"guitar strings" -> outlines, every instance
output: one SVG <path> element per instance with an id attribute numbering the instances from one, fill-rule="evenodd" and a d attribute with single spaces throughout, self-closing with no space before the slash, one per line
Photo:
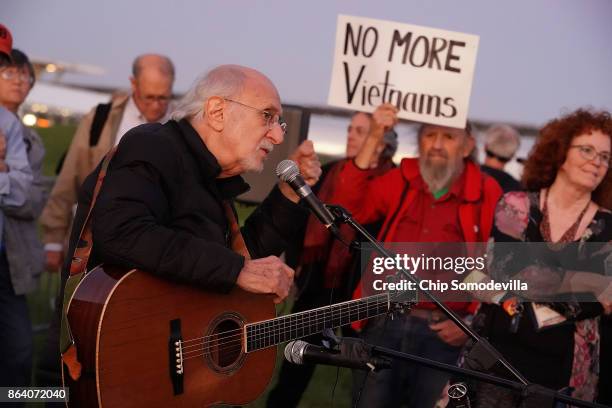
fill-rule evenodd
<path id="1" fill-rule="evenodd" d="M 203 351 L 198 354 L 193 355 L 193 354 L 183 358 L 182 361 L 184 362 L 191 359 L 201 357 L 209 353 L 211 349 L 216 348 L 218 352 L 228 353 L 229 352 L 237 352 L 242 350 L 242 339 L 238 339 L 238 342 L 234 341 L 223 343 L 224 345 L 221 347 L 217 347 L 214 345 L 210 345 L 207 350 L 203 348 Z M 273 341 L 272 343 L 267 345 L 263 347 L 259 347 L 257 350 L 267 348 L 283 342 L 281 341 L 277 342 Z M 350 322 L 346 323 L 337 327 L 344 326 L 350 324 Z M 305 337 L 310 334 L 304 334 Z M 199 350 L 194 351 L 199 353 Z"/>
<path id="2" fill-rule="evenodd" d="M 259 341 L 266 338 L 277 335 L 283 332 L 295 331 L 324 322 L 329 319 L 330 316 L 318 316 L 317 319 L 313 319 L 307 322 L 295 322 L 289 325 L 279 325 L 273 328 L 273 330 L 265 330 L 261 333 L 251 333 L 251 341 Z M 222 341 L 214 346 L 221 346 L 231 342 L 242 341 L 243 338 L 242 333 L 229 336 L 224 336 L 225 332 L 221 332 L 207 337 L 217 337 L 217 341 L 221 340 Z M 351 315 L 357 311 L 338 314 L 333 314 L 332 319 L 337 317 L 341 319 Z M 200 349 L 205 342 L 203 341 L 195 345 L 184 347 L 183 350 L 196 347 Z M 381 314 L 385 311 L 379 312 L 377 311 L 383 303 L 379 303 L 376 307 L 377 314 Z M 364 312 L 369 308 L 363 308 L 359 312 Z M 227 341 L 228 339 L 239 337 L 238 339 Z M 373 303 L 370 308 L 374 309 Z M 371 316 L 364 316 L 364 318 L 369 317 L 373 317 Z M 185 354 L 189 353 L 189 349 Z"/>
<path id="3" fill-rule="evenodd" d="M 329 316 L 340 315 L 340 317 L 356 313 L 360 313 L 370 308 L 377 308 L 388 303 L 386 302 L 371 302 L 359 305 L 358 308 L 349 310 L 334 310 L 326 309 L 323 314 L 316 315 L 312 320 L 309 316 L 307 323 L 303 318 L 301 322 L 296 321 L 292 322 L 287 319 L 286 321 L 289 325 L 296 324 L 301 328 L 328 318 Z M 234 329 L 205 336 L 186 340 L 180 343 L 184 345 L 183 349 L 187 349 L 191 347 L 196 347 L 200 344 L 192 345 L 186 345 L 187 343 L 191 343 L 195 341 L 205 340 L 209 337 L 224 335 L 234 332 L 238 332 L 233 337 L 238 336 L 242 336 L 244 329 L 244 327 L 238 329 Z M 279 329 L 283 329 L 277 324 L 283 321 L 283 317 L 275 319 L 277 323 L 273 326 L 278 326 Z M 225 336 L 223 338 L 228 338 L 232 336 Z M 254 325 L 262 323 L 254 323 Z M 302 327 L 298 325 L 302 323 Z"/>
<path id="4" fill-rule="evenodd" d="M 300 330 L 306 327 L 312 326 L 331 319 L 338 318 L 342 319 L 352 314 L 364 312 L 375 307 L 377 311 L 383 303 L 372 304 L 368 307 L 363 307 L 358 310 L 350 311 L 339 313 L 332 313 L 330 317 L 328 313 L 322 316 L 319 316 L 315 319 L 310 319 L 307 321 L 289 323 L 288 325 L 278 325 L 272 330 L 267 331 L 264 329 L 262 333 L 251 333 L 251 341 L 260 341 L 268 337 L 277 335 L 283 332 Z M 211 347 L 216 347 L 238 342 L 242 343 L 243 337 L 243 333 L 235 334 L 227 337 L 223 335 L 236 330 L 217 333 L 205 337 L 217 337 L 217 340 L 224 340 Z M 183 355 L 198 351 L 206 343 L 202 341 L 197 344 L 183 347 Z M 376 313 L 381 315 L 384 311 Z M 225 341 L 237 337 L 237 339 Z M 187 350 L 195 348 L 198 350 Z M 305 337 L 310 334 L 304 334 Z M 363 316 L 366 318 L 371 316 Z M 349 324 L 349 322 L 341 325 Z"/>
<path id="5" fill-rule="evenodd" d="M 370 299 L 369 301 L 363 302 L 364 299 L 359 299 L 352 301 L 346 302 L 348 308 L 350 303 L 356 303 L 361 302 L 361 303 L 356 310 L 359 312 L 365 306 L 366 308 L 373 305 L 388 304 L 388 295 L 377 295 L 365 299 Z M 211 335 L 189 339 L 181 342 L 182 344 L 186 344 L 192 342 L 201 340 L 210 337 L 214 336 L 219 334 Z M 245 329 L 243 328 L 234 329 L 226 331 L 221 333 L 241 332 Z M 279 321 L 285 318 L 292 316 L 296 316 L 297 314 L 276 318 L 270 320 L 275 320 Z M 326 308 L 324 313 L 333 312 L 331 308 Z M 373 300 L 381 297 L 384 301 Z M 340 312 L 344 313 L 347 311 L 342 311 L 342 308 L 340 308 Z M 261 322 L 259 323 L 253 323 L 250 325 L 265 323 Z M 343 305 L 342 303 L 333 306 Z M 297 313 L 306 313 L 309 311 Z"/>
<path id="6" fill-rule="evenodd" d="M 216 348 L 216 352 L 230 352 L 228 351 L 238 352 L 242 351 L 242 338 L 234 341 L 227 342 L 216 344 L 212 344 L 208 345 L 208 349 L 204 348 L 204 343 L 202 343 L 202 353 L 200 350 L 196 350 L 192 351 L 188 357 L 182 359 L 183 363 L 191 359 L 200 357 L 205 355 L 209 353 L 211 349 Z M 280 341 L 273 340 L 273 342 L 262 347 L 260 345 L 257 349 L 262 349 L 267 348 L 281 343 L 287 340 L 278 340 Z M 338 325 L 340 327 L 349 324 L 350 322 Z M 274 332 L 279 332 L 287 329 L 285 328 L 279 328 L 280 330 Z M 300 337 L 309 335 L 310 333 L 304 334 Z M 193 355 L 194 352 L 198 353 L 200 354 Z M 260 341 L 264 339 L 260 339 L 256 341 Z M 381 312 L 376 314 L 382 314 Z"/>
<path id="7" fill-rule="evenodd" d="M 183 361 L 204 355 L 213 348 L 220 352 L 222 351 L 226 352 L 230 350 L 237 350 L 242 348 L 242 343 L 243 339 L 242 334 L 238 335 L 219 337 L 227 332 L 222 332 L 208 337 L 217 336 L 217 342 L 213 344 L 207 344 L 203 341 L 199 344 L 190 347 L 198 347 L 198 350 L 191 350 L 183 353 Z M 313 322 L 311 321 L 306 324 L 298 325 L 295 327 L 290 327 L 288 331 L 286 327 L 280 327 L 267 333 L 256 334 L 254 339 L 251 341 L 261 341 L 278 335 L 282 332 L 290 332 L 294 330 L 298 330 L 304 327 L 312 326 Z M 374 305 L 378 307 L 387 302 L 380 302 L 377 304 L 369 304 L 373 309 Z M 315 324 L 325 320 L 326 316 L 323 316 L 315 321 Z M 339 318 L 352 314 L 351 312 L 347 313 L 340 313 Z M 228 338 L 240 336 L 240 338 L 228 341 L 226 341 Z M 275 342 L 265 347 L 268 347 L 278 343 Z M 351 323 L 348 322 L 339 326 L 343 326 Z M 312 333 L 303 334 L 304 337 Z M 368 307 L 361 308 L 367 311 Z M 201 354 L 194 355 L 194 353 L 199 353 Z"/>
<path id="8" fill-rule="evenodd" d="M 280 324 L 273 325 L 274 330 L 271 331 L 266 328 L 262 328 L 262 333 L 250 333 L 250 341 L 260 341 L 268 336 L 275 335 L 288 330 L 301 330 L 305 327 L 311 326 L 314 324 L 318 324 L 322 321 L 337 318 L 343 319 L 348 315 L 350 319 L 351 314 L 369 313 L 368 309 L 376 309 L 376 314 L 381 314 L 385 311 L 378 310 L 382 305 L 386 306 L 388 302 L 369 302 L 366 304 L 361 304 L 357 309 L 347 310 L 332 310 L 326 309 L 322 315 L 313 316 L 315 318 L 308 317 L 307 321 L 304 319 L 292 321 L 288 320 L 284 322 L 277 320 Z M 187 354 L 193 351 L 189 349 L 196 348 L 198 352 L 206 339 L 214 337 L 223 341 L 217 345 L 227 344 L 229 339 L 239 337 L 235 341 L 242 341 L 243 337 L 244 327 L 241 328 L 225 331 L 194 339 L 189 340 L 182 342 L 183 346 L 183 351 Z M 192 343 L 198 340 L 197 344 L 184 345 L 188 342 Z M 227 335 L 233 332 L 240 332 L 233 335 Z M 366 318 L 372 316 L 363 316 Z"/>
<path id="9" fill-rule="evenodd" d="M 181 360 L 184 362 L 188 360 L 206 355 L 213 349 L 220 353 L 236 352 L 242 350 L 242 338 L 217 344 L 209 344 L 207 348 L 202 343 L 202 350 L 193 350 L 187 353 L 183 353 L 184 358 Z M 273 342 L 263 347 L 258 347 L 258 349 L 264 349 L 281 343 L 285 340 L 276 342 L 273 337 L 283 331 L 282 329 L 273 331 L 274 334 L 267 335 L 263 334 L 261 338 L 254 341 L 261 341 L 271 337 Z M 351 324 L 348 322 L 337 326 L 339 327 Z M 309 333 L 307 334 L 303 334 L 303 336 L 307 336 L 313 333 Z"/>

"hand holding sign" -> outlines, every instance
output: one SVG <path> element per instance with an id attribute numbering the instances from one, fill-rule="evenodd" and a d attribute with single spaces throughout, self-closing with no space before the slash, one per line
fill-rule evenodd
<path id="1" fill-rule="evenodd" d="M 350 16 L 339 15 L 336 36 L 336 49 L 328 101 L 329 105 L 362 111 L 371 111 L 380 104 L 391 103 L 399 109 L 398 116 L 404 119 L 459 128 L 465 128 L 479 37 L 473 35 L 387 21 Z"/>
<path id="2" fill-rule="evenodd" d="M 397 113 L 398 115 L 398 109 L 393 105 L 389 103 L 385 103 L 377 107 L 372 116 L 372 118 L 370 130 L 370 134 L 374 137 L 381 139 L 383 138 L 385 132 L 393 128 L 397 124 L 398 120 Z"/>
<path id="3" fill-rule="evenodd" d="M 362 148 L 355 159 L 355 164 L 362 169 L 377 167 L 379 157 L 385 146 L 383 139 L 385 132 L 393 128 L 398 121 L 397 115 L 398 110 L 394 105 L 386 103 L 378 106 L 373 115 L 371 120 L 370 131 Z"/>

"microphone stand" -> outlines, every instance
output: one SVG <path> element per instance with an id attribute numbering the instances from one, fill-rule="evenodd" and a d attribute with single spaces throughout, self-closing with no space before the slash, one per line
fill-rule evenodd
<path id="1" fill-rule="evenodd" d="M 477 363 L 484 370 L 491 370 L 498 362 L 519 381 L 508 380 L 470 369 L 462 368 L 382 347 L 370 345 L 372 354 L 413 362 L 429 367 L 477 379 L 520 392 L 528 403 L 530 397 L 541 407 L 552 399 L 585 408 L 607 408 L 603 405 L 579 400 L 527 381 L 518 370 L 511 365 L 487 340 L 476 333 L 455 313 L 445 305 L 434 295 L 427 290 L 419 289 L 426 295 L 474 342 L 465 358 Z M 378 253 L 386 257 L 394 258 L 396 254 L 386 249 L 358 223 L 354 220 L 349 212 L 341 206 L 324 204 L 335 217 L 334 222 L 339 222 L 350 225 L 353 229 L 365 237 Z M 421 279 L 409 273 L 403 268 L 397 268 L 406 278 L 418 285 Z M 354 241 L 351 247 L 361 250 L 360 244 Z"/>
<path id="2" fill-rule="evenodd" d="M 455 313 L 445 305 L 434 295 L 427 290 L 421 290 L 437 307 L 465 333 L 474 343 L 471 347 L 466 357 L 475 362 L 484 370 L 491 370 L 498 362 L 519 381 L 524 387 L 530 384 L 518 370 L 511 365 L 489 342 L 475 332 Z M 357 222 L 353 219 L 350 213 L 342 207 L 337 205 L 329 205 L 325 204 L 335 218 L 333 222 L 339 222 L 350 225 L 354 230 L 364 236 L 369 243 L 371 243 L 378 253 L 388 258 L 394 258 L 396 254 L 391 252 L 386 249 Z M 406 278 L 418 285 L 421 280 L 417 277 L 412 275 L 402 268 L 397 268 Z M 360 250 L 360 245 L 354 242 L 351 246 Z"/>
<path id="3" fill-rule="evenodd" d="M 380 356 L 414 363 L 438 370 L 452 373 L 462 377 L 468 377 L 499 386 L 511 390 L 520 392 L 522 398 L 521 407 L 533 406 L 542 407 L 551 407 L 554 401 L 558 401 L 570 404 L 574 406 L 589 408 L 607 408 L 603 405 L 584 401 L 567 396 L 545 387 L 535 384 L 526 384 L 501 378 L 488 374 L 439 362 L 429 359 L 413 355 L 374 345 L 370 345 L 366 344 L 373 356 Z"/>

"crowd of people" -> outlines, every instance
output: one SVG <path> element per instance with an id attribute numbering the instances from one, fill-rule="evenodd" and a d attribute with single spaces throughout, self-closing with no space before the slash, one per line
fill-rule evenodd
<path id="1" fill-rule="evenodd" d="M 144 54 L 134 59 L 129 93 L 113 95 L 111 102 L 94 107 L 80 122 L 49 194 L 40 179 L 45 147 L 36 132 L 19 121 L 19 108 L 36 82 L 34 70 L 26 54 L 12 47 L 11 31 L 0 25 L 0 322 L 0 386 L 23 387 L 33 383 L 32 334 L 26 295 L 34 290 L 42 271 L 61 271 L 65 283 L 83 225 L 91 217 L 93 243 L 89 267 L 103 263 L 144 270 L 161 277 L 223 294 L 237 287 L 249 292 L 273 294 L 276 304 L 285 300 L 296 286 L 293 313 L 361 297 L 362 255 L 346 247 L 299 203 L 299 197 L 284 181 L 278 184 L 239 229 L 234 199 L 249 187 L 240 176 L 248 171 L 261 171 L 264 158 L 286 137 L 280 96 L 271 80 L 252 68 L 222 64 L 202 75 L 180 101 L 172 101 L 175 68 L 168 56 Z M 609 112 L 583 108 L 552 120 L 542 128 L 519 181 L 503 170 L 519 149 L 521 135 L 509 125 L 494 125 L 485 131 L 485 163 L 477 162 L 476 132 L 469 121 L 460 129 L 424 123 L 418 127 L 418 157 L 392 161 L 398 146 L 396 106 L 384 103 L 372 113 L 355 112 L 348 125 L 345 157 L 321 166 L 311 141 L 303 142 L 291 155 L 305 179 L 323 202 L 342 205 L 381 242 L 460 243 L 555 243 L 545 256 L 564 260 L 555 275 L 561 283 L 583 272 L 593 278 L 582 286 L 573 279 L 573 290 L 592 294 L 592 301 L 567 302 L 564 307 L 551 306 L 566 322 L 540 330 L 532 302 L 522 298 L 521 311 L 509 313 L 506 296 L 445 304 L 486 339 L 530 381 L 586 401 L 612 403 L 612 287 L 609 282 L 612 253 L 612 181 L 611 162 L 612 118 Z M 469 337 L 433 303 L 422 300 L 407 313 L 396 317 L 380 316 L 343 329 L 345 335 L 363 338 L 366 342 L 453 365 L 461 364 Z M 391 369 L 374 372 L 353 371 L 353 405 L 363 407 L 434 407 L 443 396 L 450 374 L 411 363 L 395 363 Z M 284 362 L 266 403 L 270 407 L 298 406 L 315 368 Z M 37 385 L 59 385 L 64 349 L 60 349 L 63 289 L 35 375 Z M 485 383 L 475 383 L 473 407 L 516 407 L 522 396 Z M 538 259 L 526 259 L 521 253 L 506 253 L 509 274 L 533 273 Z M 90 209 L 102 159 L 115 147 L 114 155 L 91 214 Z M 345 224 L 339 229 L 346 242 L 363 239 Z M 326 338 L 320 333 L 306 339 L 317 344 Z M 42 242 L 38 237 L 37 223 L 42 226 Z"/>

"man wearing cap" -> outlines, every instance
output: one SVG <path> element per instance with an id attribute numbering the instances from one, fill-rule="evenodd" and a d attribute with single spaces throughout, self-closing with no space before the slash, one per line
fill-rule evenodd
<path id="1" fill-rule="evenodd" d="M 0 304 L 2 308 L 0 315 L 0 385 L 11 387 L 27 386 L 30 382 L 32 365 L 32 336 L 26 297 L 21 289 L 13 285 L 7 257 L 6 224 L 6 216 L 26 203 L 32 182 L 32 174 L 28 161 L 22 125 L 16 116 L 5 108 L 0 106 L 0 140 L 0 157 L 5 157 L 0 162 Z M 0 24 L 0 75 L 4 75 L 11 61 L 12 39 L 10 32 L 6 27 Z"/>
<path id="2" fill-rule="evenodd" d="M 474 142 L 469 122 L 461 129 L 422 123 L 418 132 L 419 158 L 403 158 L 399 167 L 369 181 L 366 172 L 386 129 L 397 123 L 397 108 L 387 103 L 375 110 L 369 134 L 360 152 L 342 169 L 333 202 L 344 206 L 358 222 L 365 223 L 384 216 L 384 222 L 377 240 L 387 243 L 441 243 L 482 242 L 489 238 L 495 206 L 501 194 L 500 186 L 491 178 L 483 174 L 471 158 Z M 454 365 L 467 336 L 431 302 L 419 302 L 410 312 L 392 319 L 385 317 L 370 319 L 361 333 L 366 342 Z M 353 372 L 355 407 L 384 407 L 404 405 L 413 408 L 432 408 L 440 395 L 448 377 L 445 373 L 413 364 L 394 362 L 392 369 L 366 374 Z M 446 302 L 447 306 L 466 320 L 475 310 L 475 304 L 467 302 Z M 419 271 L 434 274 L 436 278 L 445 279 L 450 276 L 441 271 Z M 367 294 L 360 284 L 355 291 L 355 298 Z M 435 245 L 428 245 L 423 249 L 435 253 Z M 365 271 L 364 281 L 369 280 L 373 273 Z M 451 271 L 451 278 L 457 276 Z M 417 275 L 421 278 L 432 277 Z"/>
<path id="3" fill-rule="evenodd" d="M 72 219 L 73 207 L 77 200 L 77 192 L 83 182 L 112 147 L 118 144 L 122 136 L 130 129 L 144 123 L 165 122 L 168 108 L 172 95 L 172 87 L 175 74 L 173 64 L 168 57 L 155 54 L 146 54 L 138 57 L 133 61 L 131 83 L 131 95 L 116 95 L 110 104 L 100 104 L 83 118 L 72 140 L 59 174 L 41 218 L 47 261 L 47 266 L 50 271 L 58 271 L 63 263 L 64 246 Z M 93 134 L 95 126 L 101 127 L 97 139 Z M 99 120 L 103 115 L 107 115 L 105 120 Z"/>
<path id="4" fill-rule="evenodd" d="M 359 273 L 356 262 L 355 254 L 338 241 L 333 236 L 312 214 L 307 223 L 302 246 L 294 249 L 299 253 L 294 254 L 289 250 L 287 254 L 288 263 L 292 256 L 298 257 L 299 280 L 298 284 L 300 293 L 291 312 L 299 312 L 343 301 L 349 300 Z M 353 160 L 363 145 L 370 130 L 371 113 L 355 112 L 347 129 L 346 158 L 331 162 L 322 167 L 322 175 L 319 182 L 312 188 L 321 201 L 329 203 L 337 187 L 340 172 L 349 161 Z M 270 393 L 267 403 L 267 407 L 292 407 L 297 406 L 314 372 L 315 365 L 296 365 L 283 361 L 278 383 Z M 391 130 L 385 134 L 369 165 L 368 177 L 380 176 L 395 166 L 391 159 L 396 152 L 398 143 L 395 131 Z M 341 234 L 347 240 L 356 239 L 355 234 L 351 227 L 340 225 Z M 380 221 L 365 226 L 371 234 L 376 235 L 380 226 Z M 314 335 L 305 340 L 314 344 L 322 342 L 322 335 Z"/>
<path id="5" fill-rule="evenodd" d="M 521 190 L 522 188 L 518 181 L 504 170 L 505 165 L 513 158 L 520 145 L 520 137 L 517 131 L 513 128 L 507 125 L 496 124 L 492 126 L 486 131 L 485 138 L 485 149 L 486 157 L 484 165 L 481 166 L 481 170 L 496 179 L 499 184 L 505 192 Z"/>

